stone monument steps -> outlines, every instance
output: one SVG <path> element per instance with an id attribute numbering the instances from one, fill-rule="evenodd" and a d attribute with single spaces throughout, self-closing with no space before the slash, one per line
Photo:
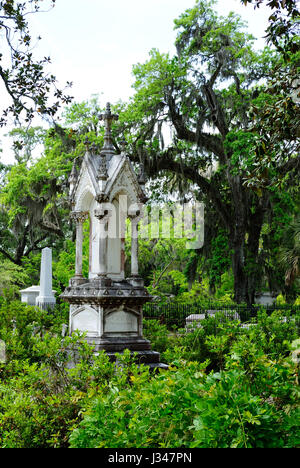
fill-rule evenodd
<path id="1" fill-rule="evenodd" d="M 156 364 L 160 362 L 160 353 L 150 350 L 152 351 L 138 351 L 133 353 L 135 362 L 139 363 L 140 364 Z M 115 362 L 117 359 L 116 353 L 107 352 L 107 354 L 112 362 Z"/>
<path id="2" fill-rule="evenodd" d="M 86 339 L 88 343 L 90 343 L 94 348 L 96 352 L 102 350 L 109 352 L 121 352 L 128 348 L 131 351 L 151 351 L 151 345 L 149 341 L 144 339 L 132 338 L 113 338 L 109 339 L 105 338 L 96 338 L 98 339 L 87 337 Z"/>

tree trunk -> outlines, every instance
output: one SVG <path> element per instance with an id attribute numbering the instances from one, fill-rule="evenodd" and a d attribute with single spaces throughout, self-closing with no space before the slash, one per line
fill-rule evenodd
<path id="1" fill-rule="evenodd" d="M 242 224 L 238 224 L 230 230 L 230 236 L 231 240 L 231 245 L 233 252 L 232 263 L 232 267 L 234 278 L 234 301 L 239 304 L 240 303 L 246 302 L 247 294 L 246 295 L 247 287 L 247 278 L 245 274 L 245 228 Z"/>
<path id="2" fill-rule="evenodd" d="M 236 208 L 235 215 L 236 221 L 234 226 L 232 226 L 230 232 L 231 246 L 233 253 L 232 265 L 234 278 L 234 299 L 236 303 L 246 303 L 248 306 L 254 304 L 255 294 L 260 285 L 261 275 L 261 270 L 258 263 L 259 249 L 259 241 L 264 218 L 265 208 L 265 200 L 258 200 L 253 214 L 243 217 L 243 213 L 249 212 L 252 204 L 250 198 L 248 200 L 241 196 L 240 199 L 240 206 Z M 248 234 L 247 243 L 246 242 L 246 234 Z"/>
<path id="3" fill-rule="evenodd" d="M 247 212 L 246 205 L 247 207 L 247 198 L 245 195 L 241 177 L 237 175 L 233 175 L 231 171 L 232 167 L 228 164 L 227 173 L 227 178 L 231 189 L 232 211 L 232 218 L 229 226 L 230 238 L 233 252 L 232 267 L 234 278 L 234 299 L 237 304 L 247 302 L 247 278 L 245 268 L 245 242 L 247 226 L 246 222 L 247 218 L 246 216 Z"/>
<path id="4" fill-rule="evenodd" d="M 264 219 L 266 201 L 265 197 L 258 200 L 256 204 L 257 205 L 254 214 L 249 216 L 248 235 L 248 240 L 246 250 L 247 262 L 247 274 L 248 278 L 247 293 L 247 303 L 253 304 L 255 300 L 255 292 L 260 288 L 261 282 L 261 267 L 259 264 L 259 243 L 261 232 L 262 227 Z"/>

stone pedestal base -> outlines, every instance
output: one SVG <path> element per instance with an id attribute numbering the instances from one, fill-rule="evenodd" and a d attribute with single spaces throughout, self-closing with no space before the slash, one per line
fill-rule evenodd
<path id="1" fill-rule="evenodd" d="M 139 337 L 105 337 L 97 338 L 86 337 L 87 342 L 92 346 L 93 346 L 96 352 L 99 351 L 104 350 L 107 352 L 113 353 L 122 352 L 126 349 L 128 349 L 133 352 L 147 351 L 147 352 L 151 350 L 151 345 L 149 341 L 143 338 Z"/>
<path id="2" fill-rule="evenodd" d="M 46 310 L 55 308 L 56 300 L 54 296 L 37 296 L 36 301 L 36 305 L 41 309 Z"/>
<path id="3" fill-rule="evenodd" d="M 154 371 L 159 369 L 163 369 L 167 370 L 169 366 L 165 364 L 160 362 L 160 355 L 159 353 L 155 351 L 150 350 L 148 351 L 142 351 L 132 352 L 133 357 L 135 362 L 138 364 L 142 364 L 146 365 L 151 369 L 149 370 Z M 107 354 L 112 362 L 114 362 L 118 363 L 117 355 L 114 353 L 108 352 Z"/>
<path id="4" fill-rule="evenodd" d="M 143 338 L 142 327 L 142 307 L 144 303 L 149 301 L 150 297 L 140 278 L 136 277 L 121 281 L 114 281 L 109 278 L 96 277 L 81 284 L 70 284 L 61 297 L 70 304 L 69 329 L 71 333 L 77 331 L 85 333 L 87 342 L 94 347 L 94 352 L 98 353 L 103 350 L 107 353 L 112 361 L 117 361 L 116 353 L 121 353 L 128 348 L 134 355 L 137 362 L 149 365 L 152 369 L 168 367 L 160 362 L 160 356 L 158 352 L 152 351 L 150 342 Z"/>
<path id="5" fill-rule="evenodd" d="M 129 283 L 134 287 L 144 287 L 144 283 L 143 279 L 137 276 L 133 276 L 128 278 L 127 277 L 127 282 Z"/>
<path id="6" fill-rule="evenodd" d="M 81 276 L 76 276 L 72 278 L 69 281 L 69 286 L 72 287 L 79 285 L 84 284 L 86 283 L 86 279 Z"/>

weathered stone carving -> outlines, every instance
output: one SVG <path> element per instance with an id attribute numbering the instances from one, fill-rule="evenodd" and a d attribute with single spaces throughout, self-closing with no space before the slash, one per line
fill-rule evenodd
<path id="1" fill-rule="evenodd" d="M 111 126 L 111 125 L 114 120 L 117 121 L 119 117 L 117 114 L 112 114 L 111 111 L 110 103 L 107 103 L 106 107 L 106 111 L 104 114 L 100 114 L 99 116 L 99 120 L 103 120 L 104 121 L 105 129 L 104 141 L 104 145 L 102 149 L 102 153 L 108 155 L 109 157 L 114 155 L 114 147 L 112 143 Z"/>
<path id="2" fill-rule="evenodd" d="M 73 279 L 72 278 L 73 283 L 80 282 L 82 279 L 82 255 L 83 233 L 83 225 L 84 221 L 88 218 L 88 212 L 80 211 L 72 211 L 71 214 L 71 218 L 75 220 L 76 224 L 76 250 L 75 271 L 75 275 Z"/>

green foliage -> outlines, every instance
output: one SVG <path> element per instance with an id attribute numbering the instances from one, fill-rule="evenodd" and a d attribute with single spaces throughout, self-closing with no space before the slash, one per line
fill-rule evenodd
<path id="1" fill-rule="evenodd" d="M 266 3 L 269 8 L 271 8 L 271 14 L 268 20 L 269 20 L 268 26 L 266 30 L 267 34 L 266 36 L 268 41 L 272 43 L 283 55 L 287 60 L 290 52 L 295 52 L 298 50 L 297 45 L 297 39 L 299 39 L 299 30 L 298 26 L 300 13 L 297 0 L 264 0 L 240 0 L 245 6 L 249 3 L 254 4 L 254 8 L 258 8 L 261 4 Z"/>
<path id="2" fill-rule="evenodd" d="M 20 163 L 33 163 L 33 153 L 37 146 L 43 144 L 46 136 L 47 135 L 47 131 L 41 127 L 30 127 L 28 128 L 16 127 L 9 132 L 9 136 L 13 139 L 13 146 L 15 159 Z"/>
<path id="3" fill-rule="evenodd" d="M 287 228 L 285 232 L 285 241 L 280 250 L 280 262 L 285 269 L 285 281 L 286 285 L 291 286 L 296 280 L 300 275 L 300 216 L 298 212 L 298 215 L 293 221 Z"/>
<path id="4" fill-rule="evenodd" d="M 286 303 L 286 301 L 283 295 L 281 294 L 279 294 L 276 298 L 276 305 L 285 305 Z"/>
<path id="5" fill-rule="evenodd" d="M 193 402 L 198 395 L 199 389 L 199 383 L 203 377 L 201 364 L 189 363 L 180 373 L 174 369 L 161 373 L 154 378 L 150 376 L 148 369 L 131 369 L 130 385 L 125 388 L 115 384 L 110 386 L 108 394 L 101 399 L 96 398 L 87 412 L 83 421 L 79 428 L 74 431 L 70 439 L 71 447 L 78 448 L 123 447 L 170 447 L 174 448 L 187 446 L 188 441 L 191 437 L 189 426 L 195 413 Z M 107 417 L 109 407 L 112 416 Z"/>
<path id="6" fill-rule="evenodd" d="M 157 375 L 150 375 L 147 368 L 130 367 L 129 384 L 125 387 L 116 382 L 109 384 L 106 394 L 94 398 L 85 412 L 83 420 L 73 432 L 70 438 L 71 448 L 95 448 L 105 447 L 124 448 L 137 447 L 174 448 L 179 447 L 230 448 L 256 448 L 295 447 L 299 445 L 298 423 L 299 413 L 298 405 L 299 391 L 296 384 L 297 366 L 289 357 L 284 358 L 278 354 L 269 357 L 263 350 L 252 334 L 252 328 L 242 331 L 235 323 L 218 324 L 218 334 L 205 336 L 205 331 L 212 331 L 212 324 L 208 323 L 195 333 L 202 335 L 202 340 L 211 356 L 216 355 L 215 368 L 209 373 L 205 371 L 210 362 L 182 360 L 187 350 L 178 344 L 184 344 L 179 340 L 173 348 L 173 366 Z M 183 339 L 185 345 L 191 340 L 192 334 L 187 334 Z M 263 333 L 258 323 L 256 334 Z M 282 323 L 277 319 L 277 327 Z M 157 337 L 157 324 L 154 333 Z M 162 326 L 161 333 L 165 333 Z"/>
<path id="7" fill-rule="evenodd" d="M 74 276 L 75 270 L 75 243 L 67 238 L 64 243 L 64 248 L 60 252 L 57 259 L 53 264 L 53 287 L 57 292 L 58 294 L 62 293 L 69 283 L 69 280 Z M 84 277 L 88 278 L 89 268 L 89 220 L 86 220 L 83 225 L 84 238 L 83 242 L 82 261 L 82 269 Z"/>
<path id="8" fill-rule="evenodd" d="M 129 107 L 127 112 L 122 116 L 122 120 L 128 123 L 138 120 L 144 117 L 146 110 L 146 115 L 152 116 L 152 106 L 159 107 L 161 101 L 164 97 L 164 87 L 170 84 L 174 78 L 172 76 L 179 77 L 184 76 L 184 72 L 175 59 L 171 60 L 168 54 L 162 54 L 156 49 L 152 49 L 149 53 L 150 59 L 144 64 L 138 64 L 133 67 L 133 73 L 135 77 L 135 81 L 133 86 L 137 93 L 137 105 L 132 109 Z M 148 109 L 148 113 L 144 106 L 146 101 L 149 101 Z"/>
<path id="9" fill-rule="evenodd" d="M 251 55 L 250 46 L 253 36 L 242 31 L 245 25 L 239 16 L 232 12 L 226 17 L 218 16 L 213 8 L 215 1 L 208 1 L 198 0 L 194 8 L 186 10 L 178 19 L 174 21 L 176 30 L 179 30 L 177 35 L 176 44 L 182 54 L 183 51 L 189 61 L 199 61 L 203 64 L 209 64 L 208 71 L 215 70 L 219 58 L 218 55 L 222 49 L 222 54 L 225 59 L 223 64 L 224 68 L 222 72 L 223 80 L 228 73 L 229 64 L 234 67 L 238 68 L 241 63 L 246 64 L 247 55 Z M 197 34 L 197 26 L 201 30 L 201 34 Z M 230 40 L 224 41 L 224 37 L 230 38 Z"/>
<path id="10" fill-rule="evenodd" d="M 204 386 L 204 398 L 200 398 L 196 404 L 198 415 L 193 422 L 194 440 L 191 444 L 192 447 L 221 448 L 268 448 L 291 447 L 298 445 L 299 441 L 297 434 L 297 418 L 299 414 L 296 405 L 296 400 L 294 394 L 287 402 L 293 405 L 292 409 L 284 409 L 284 405 L 274 405 L 255 392 L 253 386 L 249 385 L 249 380 L 244 371 L 231 369 L 226 372 L 209 375 Z M 273 369 L 273 374 L 279 370 L 284 373 L 279 378 L 281 385 L 289 386 L 291 392 L 294 385 L 294 377 L 289 374 L 289 382 L 285 381 L 284 364 L 272 366 L 271 362 L 267 362 L 265 367 Z M 275 398 L 271 391 L 268 398 Z M 267 390 L 266 381 L 262 389 Z"/>
<path id="11" fill-rule="evenodd" d="M 105 387 L 108 379 L 112 377 L 114 369 L 113 364 L 109 363 L 108 355 L 100 353 L 97 357 L 93 356 L 93 349 L 80 337 L 75 334 L 64 338 L 60 336 L 62 323 L 67 319 L 57 308 L 51 313 L 17 302 L 2 304 L 0 311 L 0 339 L 5 343 L 6 361 L 0 363 L 0 445 L 4 448 L 34 448 L 67 447 L 69 434 L 80 419 L 80 411 L 89 391 L 91 395 Z"/>
<path id="12" fill-rule="evenodd" d="M 211 243 L 211 258 L 207 261 L 208 267 L 208 271 L 210 283 L 214 285 L 221 286 L 222 282 L 222 275 L 226 274 L 229 270 L 231 261 L 230 255 L 231 253 L 229 249 L 228 242 L 228 238 L 225 232 L 221 230 L 218 235 L 215 236 Z"/>
<path id="13" fill-rule="evenodd" d="M 16 265 L 8 260 L 5 260 L 0 263 L 0 300 L 1 296 L 7 299 L 13 299 L 17 294 L 21 286 L 28 282 L 29 277 L 25 269 L 21 267 Z"/>
<path id="14" fill-rule="evenodd" d="M 175 295 L 179 294 L 183 291 L 187 290 L 187 284 L 186 279 L 182 271 L 189 252 L 186 248 L 187 238 L 174 238 L 171 234 L 170 238 L 146 239 L 142 237 L 139 240 L 139 254 L 140 272 L 143 277 L 150 293 L 154 295 Z M 126 239 L 126 255 L 129 265 L 130 253 L 130 238 Z"/>
<path id="15" fill-rule="evenodd" d="M 87 389 L 91 393 L 100 391 L 106 385 L 107 379 L 113 375 L 113 367 L 108 361 L 108 356 L 101 354 L 93 360 L 91 350 L 86 344 L 75 337 L 60 339 L 46 335 L 41 339 L 36 339 L 34 351 L 37 362 L 33 364 L 27 361 L 16 362 L 12 361 L 3 369 L 5 381 L 1 380 L 0 387 L 1 400 L 0 407 L 0 443 L 3 448 L 61 448 L 68 447 L 68 436 L 80 419 L 80 411 L 87 394 Z M 68 370 L 66 366 L 75 351 L 79 361 L 78 365 Z"/>
<path id="16" fill-rule="evenodd" d="M 231 158 L 232 173 L 236 175 L 240 173 L 245 170 L 250 170 L 254 167 L 256 157 L 255 152 L 255 141 L 257 137 L 253 134 L 242 130 L 233 130 L 227 134 L 224 144 L 226 150 L 232 155 Z"/>
<path id="17" fill-rule="evenodd" d="M 65 315 L 64 310 L 57 306 L 52 313 L 47 312 L 35 307 L 16 301 L 4 301 L 0 308 L 0 337 L 6 344 L 6 352 L 8 359 L 29 359 L 33 357 L 34 339 L 35 336 L 42 336 L 48 330 L 52 329 L 54 333 L 61 333 L 62 324 L 67 322 L 67 315 Z"/>
<path id="18" fill-rule="evenodd" d="M 170 340 L 169 339 L 169 335 L 170 333 L 168 329 L 165 325 L 161 324 L 156 320 L 144 319 L 143 322 L 143 331 L 144 337 L 150 341 L 153 349 L 161 353 L 165 351 L 169 345 Z"/>
<path id="19" fill-rule="evenodd" d="M 60 316 L 59 309 L 50 314 L 18 302 L 7 302 L 0 308 L 0 337 L 6 344 L 7 361 L 0 363 L 0 446 L 8 448 L 93 447 L 150 447 L 154 448 L 199 447 L 295 447 L 299 445 L 298 430 L 298 364 L 289 354 L 298 349 L 299 333 L 294 316 L 284 321 L 282 314 L 274 314 L 269 318 L 263 310 L 258 316 L 256 325 L 250 324 L 248 328 L 241 328 L 239 322 L 225 318 L 221 314 L 202 321 L 201 327 L 192 332 L 169 333 L 165 326 L 153 321 L 144 321 L 145 336 L 151 339 L 153 348 L 161 352 L 163 361 L 169 364 L 169 370 L 151 374 L 148 367 L 135 364 L 128 350 L 119 356 L 116 364 L 110 362 L 105 352 L 94 357 L 92 348 L 79 336 L 61 337 L 59 330 L 66 317 Z"/>
<path id="20" fill-rule="evenodd" d="M 70 278 L 74 277 L 75 267 L 75 243 L 69 240 L 66 240 L 65 249 L 59 253 L 58 261 L 54 263 L 53 270 L 53 279 L 54 277 L 53 285 L 54 289 L 58 289 L 58 291 L 62 292 L 64 288 L 68 285 Z"/>

